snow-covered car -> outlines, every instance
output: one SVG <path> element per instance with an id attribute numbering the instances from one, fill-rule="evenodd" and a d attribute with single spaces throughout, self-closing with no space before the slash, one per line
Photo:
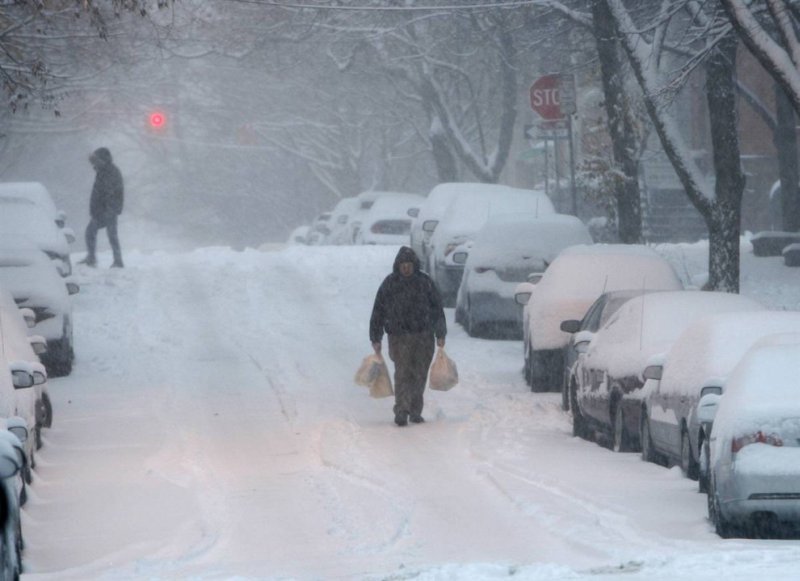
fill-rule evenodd
<path id="1" fill-rule="evenodd" d="M 0 574 L 3 579 L 19 579 L 22 569 L 22 550 L 23 544 L 20 513 L 20 485 L 21 479 L 19 475 L 22 467 L 19 451 L 21 444 L 16 432 L 0 427 Z M 4 370 L 0 369 L 0 375 Z"/>
<path id="2" fill-rule="evenodd" d="M 35 313 L 36 321 L 30 333 L 44 337 L 47 344 L 47 351 L 41 355 L 41 360 L 47 369 L 49 376 L 59 376 L 68 375 L 71 371 L 74 358 L 72 321 L 72 301 L 70 295 L 79 292 L 78 285 L 59 276 L 51 261 L 40 251 L 17 240 L 0 237 L 0 285 L 10 292 L 18 306 L 31 309 Z"/>
<path id="3" fill-rule="evenodd" d="M 46 370 L 33 348 L 33 343 L 45 348 L 44 338 L 37 336 L 29 337 L 27 325 L 11 294 L 0 285 L 0 346 L 10 361 L 24 362 L 28 365 L 27 370 L 34 378 L 33 389 L 14 390 L 15 404 L 14 413 L 26 422 L 26 429 L 31 437 L 26 443 L 26 468 L 24 476 L 27 482 L 31 482 L 30 470 L 35 464 L 34 454 L 36 448 L 41 446 L 41 429 L 52 426 L 52 407 L 48 391 Z"/>
<path id="4" fill-rule="evenodd" d="M 582 318 L 595 300 L 604 292 L 629 289 L 680 290 L 684 286 L 670 264 L 647 246 L 615 244 L 574 245 L 563 250 L 548 268 L 538 283 L 523 282 L 516 288 L 515 301 L 523 306 L 524 374 L 533 391 L 559 391 L 562 382 L 564 365 L 564 348 L 570 340 L 570 334 L 561 330 L 561 323 L 566 320 Z"/>
<path id="5" fill-rule="evenodd" d="M 667 352 L 682 332 L 701 317 L 719 313 L 743 313 L 763 310 L 763 306 L 751 299 L 737 294 L 718 292 L 685 290 L 648 293 L 630 299 L 594 334 L 584 332 L 576 336 L 576 343 L 587 342 L 586 350 L 578 360 L 575 373 L 576 385 L 571 397 L 574 434 L 589 438 L 591 429 L 610 436 L 614 451 L 631 451 L 640 449 L 639 434 L 642 417 L 642 389 L 644 381 L 643 373 L 652 357 Z"/>
<path id="6" fill-rule="evenodd" d="M 377 199 L 361 220 L 361 226 L 356 237 L 355 243 L 361 244 L 408 245 L 412 219 L 409 212 L 420 207 L 425 198 L 417 194 L 396 193 L 389 195 L 385 195 Z"/>
<path id="7" fill-rule="evenodd" d="M 429 240 L 429 261 L 430 274 L 439 287 L 445 306 L 455 306 L 456 295 L 463 275 L 464 265 L 454 263 L 451 259 L 451 254 L 457 247 L 474 238 L 490 217 L 502 215 L 513 215 L 526 214 L 542 217 L 556 214 L 552 203 L 545 193 L 537 190 L 524 190 L 502 186 L 487 185 L 482 189 L 477 189 L 459 194 L 451 200 Z"/>
<path id="8" fill-rule="evenodd" d="M 580 348 L 575 338 L 577 334 L 585 331 L 596 333 L 621 306 L 630 299 L 649 291 L 641 289 L 630 289 L 605 292 L 591 305 L 581 320 L 574 319 L 563 321 L 560 326 L 561 330 L 572 334 L 572 336 L 564 349 L 564 366 L 563 381 L 561 385 L 562 399 L 562 408 L 566 411 L 570 410 L 569 393 L 570 387 L 575 380 L 574 376 L 577 361 L 587 345 L 585 341 L 580 344 Z"/>
<path id="9" fill-rule="evenodd" d="M 674 343 L 664 358 L 662 365 L 649 365 L 645 371 L 646 384 L 643 390 L 644 396 L 640 437 L 643 459 L 650 461 L 664 460 L 681 465 L 683 473 L 693 479 L 700 479 L 700 488 L 703 493 L 707 485 L 707 475 L 700 465 L 701 450 L 707 443 L 707 431 L 697 418 L 697 405 L 704 391 L 712 390 L 721 393 L 727 377 L 746 351 L 761 338 L 771 334 L 796 331 L 800 330 L 800 312 L 778 311 L 754 311 L 743 313 L 728 313 L 704 317 L 687 328 Z"/>
<path id="10" fill-rule="evenodd" d="M 330 226 L 330 233 L 327 238 L 326 243 L 336 245 L 346 245 L 353 244 L 351 226 L 351 222 L 353 218 L 358 211 L 361 201 L 356 197 L 342 198 L 336 205 L 331 213 Z"/>
<path id="11" fill-rule="evenodd" d="M 68 276 L 72 271 L 69 243 L 63 232 L 46 212 L 32 201 L 17 197 L 0 197 L 0 233 L 5 237 L 17 237 L 29 240 L 55 262 L 59 273 L 63 276 Z"/>
<path id="12" fill-rule="evenodd" d="M 38 182 L 0 182 L 0 198 L 21 198 L 31 201 L 45 211 L 59 228 L 65 229 L 65 235 L 69 238 L 73 238 L 68 242 L 74 241 L 74 234 L 71 229 L 66 229 L 66 214 L 57 208 L 55 202 L 50 193 L 44 185 Z"/>
<path id="13" fill-rule="evenodd" d="M 495 185 L 489 185 L 481 183 L 441 183 L 432 188 L 418 212 L 412 223 L 410 235 L 410 241 L 411 247 L 420 259 L 424 270 L 430 273 L 429 256 L 429 242 L 432 235 L 450 203 L 458 194 L 474 191 L 484 191 L 488 188 L 495 189 L 503 188 L 507 186 Z"/>
<path id="14" fill-rule="evenodd" d="M 796 527 L 800 524 L 800 402 L 797 371 L 800 358 L 800 339 L 797 333 L 774 335 L 762 338 L 746 353 L 730 374 L 723 395 L 706 395 L 701 400 L 701 415 L 708 414 L 714 418 L 710 437 L 708 512 L 718 534 L 723 537 L 752 533 L 774 533 L 783 522 Z M 707 399 L 716 399 L 716 406 L 705 405 Z"/>
<path id="15" fill-rule="evenodd" d="M 353 212 L 349 221 L 350 240 L 355 243 L 362 228 L 363 222 L 376 200 L 382 197 L 389 195 L 404 194 L 404 192 L 382 191 L 371 190 L 362 192 L 355 197 L 358 201 L 358 205 Z"/>
<path id="16" fill-rule="evenodd" d="M 476 235 L 469 249 L 458 246 L 451 254 L 453 261 L 463 265 L 463 277 L 457 293 L 455 318 L 471 336 L 486 334 L 522 338 L 522 323 L 521 310 L 514 297 L 516 286 L 534 272 L 543 272 L 563 248 L 579 244 L 592 244 L 592 239 L 585 225 L 577 217 L 557 214 L 541 217 L 530 213 L 492 216 Z"/>
<path id="17" fill-rule="evenodd" d="M 310 230 L 310 226 L 306 225 L 301 225 L 292 230 L 287 240 L 287 244 L 296 245 L 303 245 L 308 244 L 308 235 Z"/>

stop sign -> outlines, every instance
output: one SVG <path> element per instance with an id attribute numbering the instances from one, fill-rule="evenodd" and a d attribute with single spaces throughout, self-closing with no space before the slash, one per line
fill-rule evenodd
<path id="1" fill-rule="evenodd" d="M 550 74 L 538 78 L 530 87 L 530 101 L 532 110 L 538 114 L 542 119 L 549 120 L 555 120 L 563 118 L 560 99 L 560 76 L 557 74 Z"/>

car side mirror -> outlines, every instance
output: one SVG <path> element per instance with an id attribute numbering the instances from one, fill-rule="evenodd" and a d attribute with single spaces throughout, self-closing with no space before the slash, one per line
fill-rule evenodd
<path id="1" fill-rule="evenodd" d="M 14 389 L 24 389 L 32 387 L 34 384 L 34 378 L 30 369 L 30 365 L 22 362 L 14 362 L 9 366 L 11 370 Z"/>
<path id="2" fill-rule="evenodd" d="M 423 222 L 422 227 L 423 231 L 429 233 L 433 233 L 435 229 L 438 224 L 438 220 L 425 220 L 427 221 Z"/>
<path id="3" fill-rule="evenodd" d="M 36 355 L 41 355 L 47 352 L 47 345 L 46 341 L 42 336 L 38 335 L 29 336 L 29 342 L 33 350 Z"/>
<path id="4" fill-rule="evenodd" d="M 58 210 L 56 214 L 55 221 L 56 225 L 60 228 L 64 227 L 66 223 L 66 213 L 63 211 Z"/>
<path id="5" fill-rule="evenodd" d="M 80 289 L 79 285 L 76 283 L 70 281 L 66 283 L 66 287 L 69 294 L 69 295 L 73 295 L 78 293 Z"/>
<path id="6" fill-rule="evenodd" d="M 18 416 L 12 416 L 7 418 L 6 419 L 6 426 L 9 432 L 15 435 L 22 444 L 26 443 L 28 436 L 27 421 Z"/>
<path id="7" fill-rule="evenodd" d="M 581 321 L 575 320 L 567 320 L 561 322 L 560 326 L 560 330 L 564 332 L 573 334 L 578 332 L 580 329 Z"/>
<path id="8" fill-rule="evenodd" d="M 536 273 L 532 273 L 528 275 L 527 279 L 529 283 L 534 285 L 539 283 L 544 275 L 544 273 L 538 272 Z"/>
<path id="9" fill-rule="evenodd" d="M 466 263 L 468 257 L 468 253 L 463 251 L 453 253 L 452 260 L 455 264 L 462 265 Z"/>
<path id="10" fill-rule="evenodd" d="M 75 242 L 76 238 L 73 228 L 66 227 L 61 230 L 62 231 L 68 243 L 71 244 Z"/>
<path id="11" fill-rule="evenodd" d="M 407 215 L 413 218 L 417 218 L 419 214 L 420 208 L 411 208 L 407 210 Z"/>
<path id="12" fill-rule="evenodd" d="M 514 297 L 516 303 L 523 306 L 527 305 L 532 295 L 535 288 L 531 283 L 523 282 L 516 286 Z"/>
<path id="13" fill-rule="evenodd" d="M 722 395 L 714 393 L 708 393 L 702 397 L 699 401 L 697 409 L 697 418 L 700 423 L 706 424 L 713 423 L 718 407 Z"/>
<path id="14" fill-rule="evenodd" d="M 719 385 L 705 385 L 701 390 L 700 395 L 701 399 L 706 395 L 712 394 L 713 395 L 722 395 L 723 391 L 723 387 Z"/>
<path id="15" fill-rule="evenodd" d="M 642 375 L 645 380 L 661 380 L 663 372 L 663 365 L 648 365 L 644 370 Z"/>
<path id="16" fill-rule="evenodd" d="M 34 327 L 36 323 L 36 316 L 35 312 L 31 309 L 26 307 L 23 307 L 19 309 L 25 321 L 26 325 L 29 329 Z"/>

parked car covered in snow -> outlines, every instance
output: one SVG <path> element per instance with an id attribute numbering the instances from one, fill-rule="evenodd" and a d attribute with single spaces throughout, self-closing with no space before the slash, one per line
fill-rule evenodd
<path id="1" fill-rule="evenodd" d="M 761 311 L 763 306 L 749 298 L 732 293 L 697 291 L 672 291 L 648 293 L 629 299 L 594 335 L 576 336 L 576 342 L 588 341 L 586 350 L 577 363 L 575 391 L 571 399 L 574 433 L 587 438 L 591 429 L 610 436 L 614 451 L 639 450 L 639 429 L 641 424 L 643 373 L 652 357 L 667 352 L 684 330 L 701 317 L 717 313 Z"/>
<path id="2" fill-rule="evenodd" d="M 706 429 L 697 419 L 697 405 L 704 392 L 722 393 L 725 382 L 731 371 L 750 347 L 763 337 L 776 333 L 800 331 L 800 312 L 774 311 L 754 311 L 743 313 L 727 313 L 703 317 L 684 331 L 668 351 L 661 365 L 649 365 L 644 375 L 649 378 L 643 391 L 644 396 L 640 436 L 643 459 L 651 461 L 663 460 L 680 465 L 683 473 L 693 479 L 700 479 L 701 492 L 706 490 L 707 476 L 700 466 L 701 449 L 708 445 Z"/>
<path id="3" fill-rule="evenodd" d="M 522 213 L 540 217 L 556 214 L 552 203 L 544 192 L 532 190 L 498 187 L 459 194 L 451 201 L 429 241 L 429 256 L 430 274 L 439 287 L 445 306 L 454 306 L 464 269 L 464 265 L 455 263 L 452 258 L 452 253 L 456 248 L 475 237 L 490 217 L 501 215 L 518 215 Z"/>
<path id="4" fill-rule="evenodd" d="M 51 261 L 40 251 L 32 245 L 27 245 L 21 240 L 0 236 L 0 285 L 10 292 L 18 306 L 30 308 L 35 314 L 36 322 L 30 333 L 44 337 L 47 343 L 47 351 L 40 357 L 50 376 L 68 375 L 71 371 L 74 358 L 72 320 L 72 303 L 70 295 L 79 292 L 79 286 L 71 281 L 66 281 L 59 276 Z"/>
<path id="5" fill-rule="evenodd" d="M 419 194 L 394 193 L 385 195 L 377 199 L 362 219 L 362 224 L 356 238 L 356 244 L 408 245 L 412 220 L 410 212 L 414 210 L 418 211 L 425 198 Z"/>
<path id="6" fill-rule="evenodd" d="M 629 289 L 677 290 L 684 287 L 671 265 L 653 250 L 642 245 L 597 244 L 575 246 L 564 249 L 548 268 L 537 284 L 522 283 L 516 288 L 515 300 L 523 306 L 524 374 L 533 391 L 558 391 L 562 384 L 564 364 L 564 350 L 570 339 L 570 334 L 561 330 L 561 323 L 566 320 L 582 318 L 595 300 L 606 291 Z"/>
<path id="7" fill-rule="evenodd" d="M 429 254 L 429 243 L 432 235 L 451 202 L 458 194 L 477 191 L 495 191 L 506 188 L 507 186 L 478 183 L 459 183 L 442 183 L 435 186 L 429 193 L 412 223 L 410 238 L 411 247 L 419 258 L 425 271 L 430 273 Z"/>
<path id="8" fill-rule="evenodd" d="M 774 533 L 781 524 L 800 525 L 800 392 L 797 370 L 800 359 L 800 338 L 797 333 L 773 335 L 763 338 L 750 349 L 731 372 L 722 395 L 708 395 L 701 399 L 701 412 L 714 418 L 710 438 L 708 514 L 718 534 L 723 537 L 752 533 Z M 716 405 L 706 405 L 706 399 L 716 400 Z"/>
<path id="9" fill-rule="evenodd" d="M 364 220 L 375 201 L 382 197 L 387 195 L 402 194 L 402 192 L 379 191 L 370 190 L 359 193 L 356 197 L 358 201 L 358 205 L 353 212 L 349 221 L 350 239 L 354 244 L 362 227 Z"/>
<path id="10" fill-rule="evenodd" d="M 527 280 L 530 274 L 544 271 L 563 248 L 579 244 L 592 244 L 592 239 L 585 225 L 577 217 L 557 214 L 542 217 L 521 213 L 491 217 L 477 234 L 468 251 L 459 247 L 451 253 L 454 263 L 464 264 L 464 272 L 457 296 L 455 318 L 470 335 L 493 334 L 504 331 L 514 337 L 522 338 L 522 312 L 514 297 L 517 284 Z"/>
<path id="11" fill-rule="evenodd" d="M 37 336 L 29 337 L 27 324 L 10 293 L 0 285 L 0 346 L 11 361 L 28 363 L 28 372 L 34 377 L 33 389 L 20 389 L 14 391 L 15 403 L 14 413 L 26 422 L 26 430 L 31 437 L 26 443 L 26 468 L 24 476 L 27 482 L 31 482 L 30 468 L 35 464 L 34 455 L 35 449 L 41 445 L 41 429 L 52 426 L 52 407 L 48 391 L 46 370 L 35 351 L 33 345 L 43 352 L 46 347 L 44 338 Z"/>
<path id="12" fill-rule="evenodd" d="M 0 198 L 19 198 L 29 200 L 39 207 L 52 218 L 53 222 L 60 228 L 65 228 L 66 222 L 66 214 L 62 211 L 58 209 L 50 193 L 44 185 L 38 182 L 0 182 Z M 74 234 L 71 229 L 64 233 L 74 240 Z"/>
<path id="13" fill-rule="evenodd" d="M 63 232 L 53 221 L 52 217 L 32 201 L 16 197 L 0 197 L 0 235 L 26 239 L 33 243 L 51 259 L 55 262 L 59 273 L 63 276 L 68 276 L 72 271 L 69 243 Z"/>
<path id="14" fill-rule="evenodd" d="M 576 337 L 585 337 L 584 330 L 595 334 L 623 304 L 632 298 L 652 290 L 634 289 L 605 292 L 591 305 L 581 320 L 568 320 L 561 323 L 561 331 L 573 334 L 564 349 L 564 379 L 561 386 L 562 396 L 562 407 L 565 411 L 570 409 L 569 396 L 569 388 L 575 380 L 576 363 L 587 345 L 587 341 L 576 342 Z"/>

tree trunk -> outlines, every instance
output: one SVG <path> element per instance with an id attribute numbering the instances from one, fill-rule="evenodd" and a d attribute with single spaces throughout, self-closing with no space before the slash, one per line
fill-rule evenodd
<path id="1" fill-rule="evenodd" d="M 777 123 L 774 135 L 774 143 L 777 150 L 780 182 L 782 229 L 789 232 L 800 232 L 800 189 L 798 185 L 800 178 L 798 167 L 798 148 L 796 130 L 796 119 L 791 100 L 781 86 L 776 83 L 775 88 Z"/>
<path id="2" fill-rule="evenodd" d="M 457 162 L 449 145 L 447 137 L 440 131 L 432 127 L 430 133 L 430 139 L 433 157 L 437 173 L 438 182 L 458 182 L 458 171 Z"/>
<path id="3" fill-rule="evenodd" d="M 636 135 L 624 88 L 623 64 L 615 34 L 613 17 L 605 2 L 593 2 L 593 13 L 594 31 L 600 64 L 605 103 L 613 149 L 614 162 L 625 178 L 614 194 L 617 206 L 618 226 L 618 233 L 621 243 L 640 243 L 642 239 L 642 227 L 640 193 L 638 177 L 638 161 L 633 154 L 638 149 Z"/>
<path id="4" fill-rule="evenodd" d="M 710 55 L 706 68 L 706 86 L 716 182 L 715 187 L 715 201 L 704 215 L 709 229 L 709 280 L 708 285 L 710 289 L 737 293 L 739 289 L 740 254 L 739 246 L 742 196 L 745 184 L 745 177 L 742 169 L 738 136 L 738 118 L 736 104 L 736 62 L 737 38 L 731 33 Z"/>

